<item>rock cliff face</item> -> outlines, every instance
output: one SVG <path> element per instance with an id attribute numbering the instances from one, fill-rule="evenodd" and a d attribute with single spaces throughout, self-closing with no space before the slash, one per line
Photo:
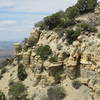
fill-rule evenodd
<path id="1" fill-rule="evenodd" d="M 29 100 L 100 100 L 100 38 L 97 37 L 97 35 L 100 31 L 100 23 L 96 23 L 96 28 L 97 27 L 98 31 L 97 33 L 93 33 L 93 31 L 90 35 L 86 35 L 90 33 L 82 33 L 72 44 L 73 45 L 69 45 L 64 34 L 61 38 L 56 32 L 52 31 L 49 31 L 37 29 L 33 29 L 29 38 L 28 37 L 28 41 L 32 40 L 32 43 L 34 43 L 34 46 L 29 47 L 30 43 L 31 42 L 25 42 L 20 44 L 18 43 L 15 44 L 16 54 L 16 56 L 12 64 L 7 66 L 6 69 L 8 70 L 7 72 L 3 74 L 3 78 L 0 81 L 0 90 L 2 90 L 8 98 L 9 82 L 10 80 L 19 81 L 18 77 L 17 76 L 17 71 L 19 64 L 23 64 L 28 75 L 27 77 L 23 82 L 23 83 L 27 88 L 28 94 L 28 98 L 32 98 Z M 46 46 L 44 45 L 48 45 L 52 51 L 52 55 L 50 56 L 46 59 L 45 60 L 40 57 L 37 53 L 37 49 L 41 46 Z M 92 13 L 90 14 L 96 17 L 100 17 L 100 5 L 98 5 L 94 14 Z M 94 17 L 90 17 L 92 18 L 87 20 L 89 21 L 94 21 Z"/>

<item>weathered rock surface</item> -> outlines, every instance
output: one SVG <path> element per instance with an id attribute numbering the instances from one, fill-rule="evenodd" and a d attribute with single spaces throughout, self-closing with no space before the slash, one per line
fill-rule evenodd
<path id="1" fill-rule="evenodd" d="M 18 81 L 19 81 L 17 74 L 18 66 L 19 64 L 23 64 L 28 75 L 28 76 L 23 82 L 23 84 L 27 87 L 28 93 L 28 97 L 32 100 L 100 100 L 100 39 L 95 35 L 98 35 L 93 33 L 90 35 L 86 35 L 90 33 L 82 34 L 78 37 L 76 41 L 74 41 L 72 45 L 69 45 L 65 39 L 64 40 L 64 36 L 60 37 L 59 36 L 56 32 L 37 29 L 35 29 L 31 32 L 31 36 L 27 39 L 30 40 L 32 39 L 34 46 L 24 49 L 24 47 L 28 45 L 27 43 L 23 44 L 19 44 L 19 43 L 15 44 L 16 54 L 16 56 L 14 60 L 12 65 L 8 66 L 7 67 L 7 72 L 3 74 L 3 76 L 0 81 L 0 90 L 2 90 L 8 98 L 9 81 L 10 82 L 11 80 Z M 55 60 L 51 62 L 49 57 L 45 60 L 40 57 L 37 53 L 36 51 L 39 46 L 41 46 L 42 45 L 49 45 L 52 51 L 52 55 L 56 55 L 57 59 L 52 59 Z M 100 16 L 100 5 L 98 5 L 93 16 L 98 19 Z M 76 81 L 74 80 L 78 80 L 81 84 L 80 88 L 76 89 L 73 85 L 73 81 Z M 92 21 L 97 25 L 98 31 L 97 33 L 100 33 L 100 25 L 99 21 L 95 21 L 95 19 L 91 19 L 88 21 Z M 79 83 L 75 83 L 75 85 L 80 85 Z"/>

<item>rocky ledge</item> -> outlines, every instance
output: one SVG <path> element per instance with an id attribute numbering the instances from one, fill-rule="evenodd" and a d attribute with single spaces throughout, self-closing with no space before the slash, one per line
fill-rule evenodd
<path id="1" fill-rule="evenodd" d="M 81 33 L 77 38 L 72 44 L 69 44 L 66 38 L 66 33 L 63 33 L 63 36 L 60 37 L 58 33 L 54 31 L 50 31 L 42 30 L 38 28 L 33 29 L 31 33 L 29 38 L 24 40 L 24 42 L 20 43 L 15 43 L 14 45 L 16 50 L 16 54 L 14 59 L 12 63 L 7 65 L 5 68 L 6 72 L 3 70 L 1 70 L 2 76 L 0 76 L 1 80 L 0 81 L 0 90 L 2 90 L 5 94 L 7 99 L 8 97 L 9 99 L 9 91 L 14 91 L 14 89 L 10 89 L 11 82 L 12 80 L 15 82 L 23 83 L 27 89 L 27 98 L 30 100 L 83 100 L 100 100 L 100 38 L 96 36 L 100 33 L 100 25 L 99 21 L 97 21 L 100 16 L 100 4 L 98 4 L 97 9 L 96 7 L 95 13 L 89 13 L 88 16 L 88 22 L 94 23 L 98 31 L 97 32 L 93 32 L 81 31 Z M 76 27 L 77 26 L 73 26 L 70 28 L 75 29 Z M 96 18 L 92 17 L 91 18 L 90 20 L 90 15 L 95 17 Z M 80 17 L 76 19 L 81 21 Z M 82 20 L 87 21 L 82 18 Z"/>

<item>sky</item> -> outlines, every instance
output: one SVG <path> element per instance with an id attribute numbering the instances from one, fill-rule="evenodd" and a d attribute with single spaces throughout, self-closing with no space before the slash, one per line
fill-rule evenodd
<path id="1" fill-rule="evenodd" d="M 56 12 L 60 10 L 66 10 L 64 9 L 72 5 L 73 5 L 78 1 L 76 0 L 0 0 L 0 41 L 7 41 L 22 40 L 26 37 L 28 37 L 30 32 L 31 32 L 33 27 L 34 27 L 34 23 L 38 22 L 39 21 L 44 17 Z"/>

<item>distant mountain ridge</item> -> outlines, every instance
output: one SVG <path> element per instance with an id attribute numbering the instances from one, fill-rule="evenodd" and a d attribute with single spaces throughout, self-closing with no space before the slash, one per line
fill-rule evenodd
<path id="1" fill-rule="evenodd" d="M 12 49 L 13 47 L 13 45 L 14 41 L 0 41 L 0 49 Z"/>
<path id="2" fill-rule="evenodd" d="M 2 63 L 6 58 L 10 58 L 9 57 L 14 55 L 14 50 L 13 43 L 16 43 L 13 41 L 0 41 L 0 63 Z"/>

